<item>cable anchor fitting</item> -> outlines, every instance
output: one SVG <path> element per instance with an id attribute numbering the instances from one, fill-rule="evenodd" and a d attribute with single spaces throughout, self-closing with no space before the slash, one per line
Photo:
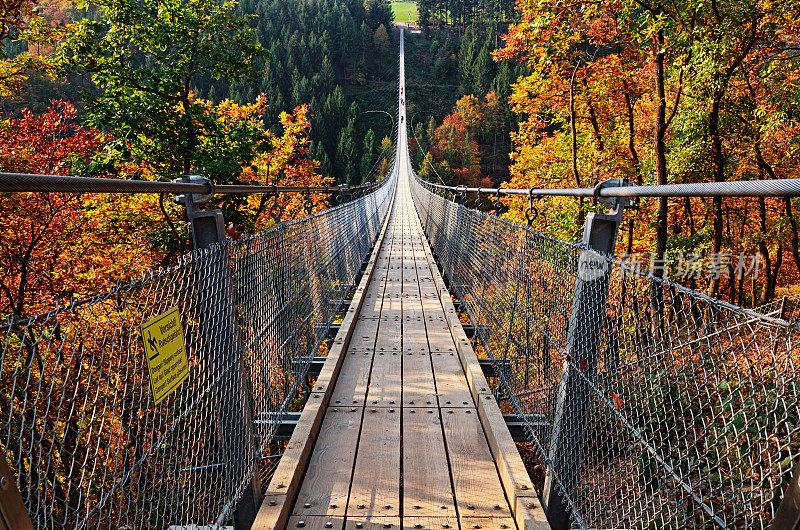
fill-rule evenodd
<path id="1" fill-rule="evenodd" d="M 508 207 L 501 202 L 501 190 L 499 187 L 496 192 L 496 197 L 492 204 L 495 211 L 495 215 L 502 215 L 508 211 Z"/>
<path id="2" fill-rule="evenodd" d="M 311 215 L 314 205 L 313 201 L 311 200 L 311 196 L 310 187 L 306 184 L 305 191 L 305 200 L 303 204 L 304 211 L 306 212 L 306 215 Z"/>
<path id="3" fill-rule="evenodd" d="M 278 201 L 278 193 L 276 185 L 273 185 L 273 190 L 272 192 L 274 199 L 273 203 L 270 208 L 269 211 L 270 216 L 272 217 L 276 225 L 280 223 L 284 212 L 284 208 L 282 204 Z"/>
<path id="4" fill-rule="evenodd" d="M 534 207 L 534 201 L 537 197 L 533 194 L 533 189 L 529 190 L 529 195 L 528 206 L 524 212 L 528 227 L 532 226 L 534 220 L 538 217 L 539 213 L 538 209 Z"/>

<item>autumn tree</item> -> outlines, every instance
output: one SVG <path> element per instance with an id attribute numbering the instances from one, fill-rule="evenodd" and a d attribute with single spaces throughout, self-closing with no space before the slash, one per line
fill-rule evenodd
<path id="1" fill-rule="evenodd" d="M 111 132 L 118 140 L 113 146 L 116 159 L 130 159 L 148 166 L 159 176 L 171 177 L 195 172 L 220 180 L 231 180 L 230 167 L 220 167 L 218 148 L 229 139 L 205 106 L 192 96 L 193 83 L 201 76 L 234 79 L 255 76 L 259 60 L 265 53 L 254 40 L 254 34 L 246 19 L 236 14 L 234 2 L 218 3 L 212 0 L 192 0 L 177 3 L 164 0 L 146 0 L 132 3 L 122 0 L 98 0 L 95 5 L 98 11 L 97 19 L 84 19 L 76 23 L 57 56 L 63 71 L 89 75 L 100 89 L 99 95 L 87 94 L 89 120 L 98 129 Z M 256 137 L 250 144 L 259 143 Z"/>
<path id="2" fill-rule="evenodd" d="M 729 163 L 742 164 L 733 157 L 744 152 L 752 151 L 762 172 L 761 179 L 768 172 L 763 159 L 758 162 L 762 133 L 751 126 L 749 134 L 744 134 L 740 127 L 742 120 L 758 123 L 781 118 L 762 106 L 757 114 L 754 108 L 746 109 L 741 107 L 742 100 L 758 98 L 753 82 L 766 81 L 771 84 L 785 80 L 782 63 L 797 64 L 794 41 L 796 18 L 800 11 L 795 2 L 742 1 L 716 2 L 710 8 L 702 10 L 690 3 L 695 20 L 693 48 L 687 59 L 686 93 L 705 110 L 698 113 L 683 113 L 686 124 L 697 131 L 702 131 L 702 141 L 711 163 L 707 174 L 710 180 L 718 182 L 728 180 L 731 174 L 742 174 L 736 167 L 726 168 Z M 713 230 L 711 254 L 717 256 L 723 249 L 724 218 L 722 197 L 713 199 Z M 716 297 L 719 288 L 719 278 L 710 281 L 709 294 Z M 762 239 L 758 251 L 769 264 L 770 255 Z M 760 201 L 760 215 L 766 215 L 764 201 Z M 739 89 L 740 94 L 730 94 Z"/>
<path id="3" fill-rule="evenodd" d="M 391 43 L 386 27 L 382 23 L 378 28 L 375 33 L 374 38 L 374 45 L 376 49 L 381 55 L 386 56 L 390 53 L 391 49 Z"/>
<path id="4" fill-rule="evenodd" d="M 442 124 L 433 131 L 430 141 L 429 157 L 427 162 L 420 168 L 420 175 L 428 180 L 437 181 L 443 181 L 448 184 L 474 186 L 479 184 L 481 179 L 480 162 L 480 156 L 474 132 L 463 115 L 458 111 L 445 117 Z M 474 98 L 466 97 L 461 100 L 462 108 L 469 108 L 472 125 L 476 125 L 474 120 L 478 117 L 471 112 L 475 109 L 470 106 Z"/>
<path id="5" fill-rule="evenodd" d="M 392 166 L 393 160 L 394 159 L 393 144 L 389 137 L 385 137 L 381 140 L 379 161 L 377 162 L 378 166 L 377 174 L 375 176 L 375 180 L 379 180 L 387 176 Z"/>
<path id="6" fill-rule="evenodd" d="M 13 40 L 25 40 L 30 42 L 29 46 L 42 46 L 48 49 L 60 35 L 56 28 L 51 26 L 44 20 L 39 11 L 36 0 L 3 0 L 0 4 L 0 96 L 6 97 L 15 95 L 32 72 L 45 72 L 49 70 L 49 63 L 46 58 L 39 53 L 33 53 L 29 50 L 13 55 L 9 53 L 8 44 Z"/>
<path id="7" fill-rule="evenodd" d="M 785 141 L 797 127 L 797 118 L 784 110 L 797 98 L 790 78 L 799 66 L 793 37 L 797 32 L 796 2 L 744 2 L 610 2 L 544 3 L 520 5 L 521 21 L 510 29 L 504 49 L 495 53 L 499 60 L 517 60 L 526 64 L 531 71 L 516 84 L 510 101 L 521 119 L 513 156 L 511 186 L 590 185 L 609 178 L 625 178 L 640 185 L 791 176 L 794 166 Z M 782 206 L 788 222 L 769 221 L 767 211 L 780 212 L 780 207 L 765 201 L 681 200 L 657 199 L 655 213 L 646 200 L 638 212 L 628 212 L 626 253 L 649 250 L 654 275 L 661 276 L 670 252 L 702 252 L 708 262 L 725 252 L 757 251 L 768 264 L 762 301 L 773 295 L 774 276 L 780 265 L 781 240 L 769 250 L 771 237 L 790 237 L 792 248 L 800 246 L 790 200 Z M 783 156 L 773 150 L 764 158 L 764 147 L 775 142 L 783 146 Z M 709 294 L 719 293 L 720 276 L 709 279 Z M 568 223 L 560 222 L 562 237 L 576 236 L 567 229 Z M 569 212 L 569 203 L 548 200 Z M 734 299 L 734 287 L 732 278 L 727 287 Z M 754 210 L 762 221 L 750 222 Z M 741 219 L 737 229 L 732 219 Z M 787 226 L 788 235 L 777 226 Z M 770 252 L 776 252 L 772 266 Z"/>
<path id="8" fill-rule="evenodd" d="M 76 265 L 67 261 L 69 245 L 81 242 L 84 216 L 81 197 L 76 194 L 0 193 L 0 214 L 4 220 L 0 230 L 0 263 L 4 272 L 0 280 L 1 312 L 20 318 L 38 312 L 58 298 L 68 287 L 74 277 Z M 76 113 L 74 107 L 65 103 L 53 103 L 47 113 L 37 117 L 26 111 L 22 118 L 8 121 L 0 125 L 0 167 L 10 172 L 54 174 L 68 174 L 78 166 L 89 163 L 92 153 L 104 142 L 98 130 L 84 128 L 73 123 Z"/>

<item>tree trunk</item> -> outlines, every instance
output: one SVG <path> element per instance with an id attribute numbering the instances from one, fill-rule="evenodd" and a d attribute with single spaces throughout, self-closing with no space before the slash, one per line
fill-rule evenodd
<path id="1" fill-rule="evenodd" d="M 640 168 L 640 161 L 635 144 L 634 104 L 629 93 L 625 92 L 625 100 L 627 112 L 628 130 L 628 145 L 629 151 L 634 168 L 635 178 L 637 185 L 642 185 L 642 178 Z M 633 238 L 634 227 L 633 223 L 630 219 L 628 223 L 627 247 L 627 255 L 632 254 Z"/>
<path id="2" fill-rule="evenodd" d="M 715 182 L 721 182 L 725 180 L 724 173 L 724 165 L 725 161 L 722 149 L 722 145 L 719 127 L 720 103 L 722 94 L 718 91 L 714 96 L 709 114 L 709 132 L 712 142 L 712 153 L 713 177 Z M 714 197 L 712 202 L 713 206 L 713 235 L 711 252 L 712 256 L 718 256 L 722 248 L 723 228 L 722 197 Z M 711 278 L 708 292 L 709 296 L 716 297 L 719 291 L 719 277 L 717 276 Z"/>
<path id="3" fill-rule="evenodd" d="M 574 92 L 574 81 L 579 65 L 576 65 L 571 77 L 569 88 L 569 101 L 570 123 L 571 145 L 571 163 L 572 173 L 578 188 L 582 187 L 581 178 L 577 164 L 577 143 L 576 116 Z M 585 216 L 583 209 L 583 198 L 579 198 L 579 207 L 576 222 L 579 228 L 584 224 Z"/>
<path id="4" fill-rule="evenodd" d="M 800 273 L 800 235 L 798 232 L 798 224 L 793 214 L 791 198 L 785 196 L 784 201 L 785 213 L 790 225 L 792 238 L 791 243 L 791 251 L 796 268 Z M 771 165 L 767 163 L 760 148 L 760 141 L 757 139 L 754 145 L 754 150 L 758 164 L 767 174 L 772 179 L 778 179 Z"/>
<path id="5" fill-rule="evenodd" d="M 654 150 L 656 161 L 657 184 L 664 185 L 668 183 L 665 139 L 667 127 L 666 111 L 667 107 L 665 92 L 665 72 L 664 68 L 665 58 L 663 49 L 665 42 L 665 38 L 663 32 L 659 30 L 656 34 L 653 50 L 654 70 L 654 78 L 657 100 L 654 128 Z M 662 265 L 666 250 L 668 233 L 667 229 L 668 219 L 668 202 L 666 197 L 658 197 L 657 228 L 654 257 L 655 266 L 652 272 L 655 277 L 662 278 L 664 273 Z"/>
<path id="6" fill-rule="evenodd" d="M 184 174 L 190 174 L 192 169 L 192 161 L 198 144 L 197 137 L 197 133 L 193 119 L 191 109 L 191 103 L 189 100 L 188 95 L 189 91 L 187 82 L 186 94 L 181 103 L 187 120 L 186 126 L 187 138 L 187 144 L 186 151 L 184 154 L 182 164 L 182 170 Z"/>
<path id="7" fill-rule="evenodd" d="M 792 254 L 798 272 L 800 272 L 800 237 L 798 233 L 798 225 L 796 220 L 793 216 L 791 198 L 786 196 L 784 199 L 785 211 L 790 224 L 792 238 L 791 242 Z"/>
<path id="8" fill-rule="evenodd" d="M 764 197 L 758 197 L 760 229 L 763 234 L 758 243 L 759 253 L 764 261 L 763 269 L 766 276 L 760 302 L 761 306 L 769 301 L 769 287 L 773 273 L 771 260 L 768 248 L 763 237 L 766 231 L 766 206 Z M 754 301 L 755 299 L 755 291 L 754 293 Z"/>
<path id="9" fill-rule="evenodd" d="M 589 110 L 590 123 L 591 123 L 597 144 L 598 151 L 603 152 L 605 147 L 603 141 L 601 137 L 599 123 L 596 116 L 593 105 L 590 99 L 587 102 L 588 112 Z"/>
<path id="10" fill-rule="evenodd" d="M 783 253 L 783 245 L 779 244 L 776 255 L 776 259 L 775 264 L 773 269 L 773 273 L 769 279 L 767 290 L 767 302 L 772 301 L 775 297 L 777 282 L 777 280 L 782 263 Z"/>
<path id="11" fill-rule="evenodd" d="M 657 99 L 654 127 L 654 150 L 656 161 L 657 184 L 662 185 L 667 184 L 667 168 L 665 138 L 667 129 L 664 62 L 665 58 L 664 50 L 665 38 L 663 33 L 660 29 L 656 34 L 653 45 L 654 75 L 654 81 Z M 657 278 L 664 278 L 664 259 L 666 251 L 668 232 L 668 202 L 666 197 L 658 197 L 657 228 L 651 273 Z M 651 283 L 650 296 L 650 301 L 653 314 L 653 335 L 661 338 L 664 327 L 663 319 L 663 294 L 661 284 L 656 281 Z"/>

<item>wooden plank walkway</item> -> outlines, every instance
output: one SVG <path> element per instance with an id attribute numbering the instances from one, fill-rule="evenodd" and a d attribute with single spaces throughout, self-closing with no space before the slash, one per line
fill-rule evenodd
<path id="1" fill-rule="evenodd" d="M 411 176 L 405 127 L 401 127 L 398 136 L 397 190 L 392 209 L 336 339 L 266 494 L 253 528 L 359 529 L 382 528 L 433 529 L 549 529 L 529 478 L 460 323 L 426 241 L 409 190 Z M 401 37 L 400 94 L 404 87 L 403 42 Z M 400 116 L 405 119 L 405 107 L 401 104 Z"/>
<path id="2" fill-rule="evenodd" d="M 435 268 L 410 196 L 407 178 L 400 178 L 394 207 L 385 230 L 384 240 L 374 257 L 374 269 L 365 289 L 360 310 L 354 318 L 350 340 L 342 352 L 339 375 L 329 386 L 330 399 L 319 419 L 321 425 L 306 466 L 284 523 L 290 528 L 326 529 L 401 528 L 518 529 L 514 500 L 506 492 L 472 392 L 439 293 L 441 278 Z M 537 514 L 527 526 L 542 524 L 543 516 Z M 520 480 L 530 482 L 526 473 Z M 541 509 L 536 501 L 533 512 Z"/>
<path id="3" fill-rule="evenodd" d="M 410 528 L 472 527 L 476 518 L 486 519 L 481 527 L 516 528 L 508 503 L 451 337 L 425 252 L 422 233 L 406 184 L 403 180 L 371 282 L 348 349 L 309 466 L 292 511 L 289 527 L 325 528 L 366 527 L 374 523 L 400 525 L 402 518 Z"/>

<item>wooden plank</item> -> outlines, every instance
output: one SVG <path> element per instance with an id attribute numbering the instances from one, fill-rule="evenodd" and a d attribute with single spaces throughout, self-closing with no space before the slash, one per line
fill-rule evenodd
<path id="1" fill-rule="evenodd" d="M 418 289 L 413 288 L 416 283 L 416 278 L 414 278 L 409 285 L 404 283 L 403 298 L 405 304 L 409 304 L 413 303 L 421 305 L 421 298 Z"/>
<path id="2" fill-rule="evenodd" d="M 289 529 L 318 530 L 342 530 L 344 527 L 344 517 L 310 516 L 300 516 L 294 515 L 289 520 L 287 527 Z"/>
<path id="3" fill-rule="evenodd" d="M 379 351 L 374 354 L 367 396 L 367 406 L 392 407 L 399 407 L 402 399 L 402 357 L 399 351 Z"/>
<path id="4" fill-rule="evenodd" d="M 370 517 L 348 517 L 345 523 L 345 530 L 373 530 L 400 529 L 400 518 L 395 516 L 372 516 Z"/>
<path id="5" fill-rule="evenodd" d="M 429 353 L 426 329 L 424 322 L 421 319 L 417 320 L 404 320 L 403 339 L 403 351 L 407 352 L 422 353 L 427 354 Z"/>
<path id="6" fill-rule="evenodd" d="M 441 419 L 438 413 L 428 414 L 425 408 L 403 408 L 403 499 L 404 514 L 419 516 L 455 516 L 454 499 L 442 430 Z"/>
<path id="7" fill-rule="evenodd" d="M 381 293 L 373 296 L 367 296 L 361 309 L 359 316 L 366 318 L 377 318 L 380 316 L 383 303 L 383 287 L 380 288 Z"/>
<path id="8" fill-rule="evenodd" d="M 348 516 L 368 517 L 377 515 L 390 516 L 400 516 L 400 422 L 401 416 L 399 408 L 372 408 L 368 406 L 365 410 L 350 491 L 350 496 L 347 511 Z"/>
<path id="9" fill-rule="evenodd" d="M 418 296 L 414 297 L 409 297 L 403 301 L 403 319 L 408 322 L 413 321 L 422 321 L 424 318 L 423 308 L 418 295 L 418 291 L 411 291 Z"/>
<path id="10" fill-rule="evenodd" d="M 426 320 L 427 338 L 431 353 L 435 353 L 439 352 L 446 353 L 455 353 L 456 349 L 449 330 L 448 324 L 443 320 Z M 429 314 L 426 311 L 426 316 Z M 459 369 L 461 368 L 459 362 Z"/>
<path id="11" fill-rule="evenodd" d="M 263 498 L 261 506 L 257 512 L 253 527 L 262 530 L 273 527 L 281 518 L 282 513 L 288 514 L 291 507 L 285 494 L 266 493 Z"/>
<path id="12" fill-rule="evenodd" d="M 400 285 L 402 284 L 403 278 L 402 270 L 393 268 L 390 268 L 386 280 L 387 285 L 395 284 Z M 392 257 L 392 264 L 398 257 Z"/>
<path id="13" fill-rule="evenodd" d="M 449 329 L 448 321 L 446 319 L 444 312 L 437 312 L 425 311 L 425 321 L 430 322 L 440 327 L 444 326 L 445 329 Z M 452 342 L 452 336 L 450 336 L 451 340 Z"/>
<path id="14" fill-rule="evenodd" d="M 330 404 L 334 406 L 339 405 L 350 405 L 363 406 L 365 403 L 374 351 L 349 351 L 346 355 L 334 388 Z"/>
<path id="15" fill-rule="evenodd" d="M 430 357 L 427 352 L 403 352 L 403 387 L 402 398 L 404 406 L 419 407 L 437 407 L 436 390 Z"/>
<path id="16" fill-rule="evenodd" d="M 441 407 L 474 407 L 473 397 L 470 391 L 463 371 L 455 352 L 434 352 L 431 356 L 437 393 Z"/>
<path id="17" fill-rule="evenodd" d="M 504 530 L 517 528 L 515 522 L 511 517 L 464 517 L 460 519 L 462 530 Z"/>
<path id="18" fill-rule="evenodd" d="M 443 409 L 442 417 L 446 445 L 450 461 L 455 496 L 460 517 L 510 517 L 510 510 L 478 416 L 474 408 L 468 408 Z"/>
<path id="19" fill-rule="evenodd" d="M 403 517 L 403 530 L 445 530 L 449 529 L 456 530 L 459 528 L 457 520 L 455 517 L 440 517 L 432 516 L 428 517 L 422 516 L 416 516 L 412 514 Z"/>
<path id="20" fill-rule="evenodd" d="M 303 516 L 344 516 L 348 497 L 349 487 L 353 470 L 355 454 L 359 439 L 359 432 L 363 411 L 362 407 L 334 407 L 327 410 L 323 423 L 292 513 Z"/>
<path id="21" fill-rule="evenodd" d="M 383 303 L 380 314 L 382 319 L 389 320 L 400 320 L 402 317 L 402 311 L 401 284 L 388 284 L 384 296 Z"/>
<path id="22" fill-rule="evenodd" d="M 534 494 L 529 497 L 517 497 L 515 504 L 514 515 L 517 525 L 520 530 L 550 530 L 550 526 L 542 506 L 537 496 Z"/>
<path id="23" fill-rule="evenodd" d="M 378 329 L 375 345 L 376 350 L 399 352 L 402 338 L 402 314 L 399 308 L 395 311 L 391 309 L 382 311 L 382 315 L 380 325 Z M 394 305 L 389 304 L 390 308 Z"/>
<path id="24" fill-rule="evenodd" d="M 406 514 L 403 518 L 403 530 L 445 530 L 449 529 L 458 530 L 458 520 L 456 517 L 416 516 L 413 511 L 411 512 L 406 511 Z"/>
<path id="25" fill-rule="evenodd" d="M 378 316 L 366 316 L 362 314 L 356 321 L 355 326 L 348 348 L 350 350 L 359 350 L 374 349 L 380 321 Z"/>

